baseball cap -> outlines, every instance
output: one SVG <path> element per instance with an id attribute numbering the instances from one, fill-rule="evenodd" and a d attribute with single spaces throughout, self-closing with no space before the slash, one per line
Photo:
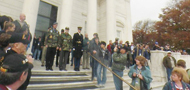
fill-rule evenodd
<path id="1" fill-rule="evenodd" d="M 11 54 L 5 57 L 5 58 L 1 67 L 0 66 L 0 71 L 3 72 L 8 72 L 12 73 L 17 72 L 21 72 L 29 68 L 33 68 L 29 65 L 28 61 L 24 55 L 15 53 L 16 54 Z"/>
<path id="2" fill-rule="evenodd" d="M 25 35 L 20 33 L 16 33 L 14 34 L 13 34 L 9 40 L 9 43 L 15 43 L 20 42 L 24 44 L 29 44 L 30 42 L 30 41 L 26 39 Z"/>

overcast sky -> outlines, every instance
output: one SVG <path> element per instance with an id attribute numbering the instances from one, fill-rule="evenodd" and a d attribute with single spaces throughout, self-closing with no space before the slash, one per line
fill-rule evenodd
<path id="1" fill-rule="evenodd" d="M 132 25 L 133 27 L 135 23 L 141 20 L 147 20 L 145 19 L 155 20 L 159 20 L 158 16 L 162 13 L 161 9 L 167 6 L 171 0 L 131 0 L 131 15 Z"/>

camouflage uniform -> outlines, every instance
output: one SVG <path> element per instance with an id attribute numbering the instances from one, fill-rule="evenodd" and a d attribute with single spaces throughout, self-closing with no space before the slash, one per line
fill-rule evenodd
<path id="1" fill-rule="evenodd" d="M 59 44 L 60 42 L 61 50 L 59 64 L 59 69 L 62 70 L 66 70 L 66 67 L 67 61 L 69 57 L 70 51 L 72 47 L 72 38 L 70 34 L 63 33 L 62 35 L 61 33 Z"/>
<path id="2" fill-rule="evenodd" d="M 44 44 L 47 46 L 46 61 L 46 70 L 52 70 L 53 63 L 55 54 L 56 54 L 56 47 L 59 47 L 58 40 L 59 42 L 59 32 L 55 29 L 53 29 L 49 31 L 46 35 Z"/>

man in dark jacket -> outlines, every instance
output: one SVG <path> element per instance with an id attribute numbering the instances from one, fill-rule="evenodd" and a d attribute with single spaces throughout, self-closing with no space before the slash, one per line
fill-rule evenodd
<path id="1" fill-rule="evenodd" d="M 171 73 L 173 69 L 176 65 L 176 59 L 172 56 L 171 55 L 171 51 L 168 51 L 167 56 L 166 55 L 163 59 L 163 64 L 165 67 L 166 68 L 168 81 L 170 81 L 170 79 Z"/>
<path id="2" fill-rule="evenodd" d="M 40 57 L 42 48 L 41 45 L 42 47 L 41 37 L 39 37 L 36 42 L 35 47 L 34 53 L 34 57 L 36 60 L 40 60 Z"/>
<path id="3" fill-rule="evenodd" d="M 109 51 L 108 50 L 107 48 L 106 50 L 106 44 L 103 40 L 100 44 L 100 47 L 98 55 L 99 53 L 98 57 L 99 55 L 99 59 L 104 65 L 108 66 L 111 60 L 111 55 Z M 97 71 L 97 76 L 98 86 L 104 86 L 106 82 L 106 78 L 107 80 L 106 75 L 107 71 L 106 67 L 102 66 L 99 62 L 98 64 Z M 103 68 L 103 77 L 101 77 L 102 73 L 101 72 Z"/>
<path id="4" fill-rule="evenodd" d="M 73 57 L 75 58 L 74 61 L 75 68 L 73 69 L 76 71 L 80 71 L 80 60 L 82 56 L 82 52 L 83 42 L 83 35 L 81 33 L 82 27 L 78 27 L 78 32 L 74 34 L 73 39 L 73 52 L 74 56 Z"/>
<path id="5" fill-rule="evenodd" d="M 89 69 L 89 63 L 90 65 L 89 60 L 89 53 L 88 55 L 89 49 L 89 43 L 88 34 L 85 34 L 85 37 L 83 41 L 83 62 L 82 66 L 83 64 L 83 69 Z"/>
<path id="6" fill-rule="evenodd" d="M 23 14 L 20 14 L 20 20 L 16 20 L 12 23 L 14 23 L 16 27 L 15 28 L 15 32 L 18 33 L 23 33 L 24 32 L 26 27 L 29 27 L 27 23 L 25 21 L 26 17 L 25 14 L 21 13 Z"/>
<path id="7" fill-rule="evenodd" d="M 99 48 L 99 39 L 97 36 L 95 39 L 94 37 L 95 43 L 91 44 L 89 50 L 90 48 L 90 51 L 91 55 L 92 55 L 97 59 L 99 59 L 99 55 L 98 57 L 99 54 L 98 54 L 100 46 Z M 98 62 L 92 57 L 92 64 L 91 62 L 92 66 L 91 64 L 92 68 L 92 78 L 91 78 L 93 81 L 96 76 L 97 78 L 97 70 Z"/>

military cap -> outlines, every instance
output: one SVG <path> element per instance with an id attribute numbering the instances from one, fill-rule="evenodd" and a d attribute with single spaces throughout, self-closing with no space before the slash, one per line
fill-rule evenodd
<path id="1" fill-rule="evenodd" d="M 16 54 L 11 54 L 5 57 L 2 65 L 0 68 L 0 72 L 5 72 L 3 73 L 7 72 L 12 73 L 17 72 L 21 72 L 29 68 L 33 68 L 29 65 L 28 61 L 24 55 L 15 53 Z"/>
<path id="2" fill-rule="evenodd" d="M 69 27 L 65 27 L 65 30 L 69 30 Z"/>
<path id="3" fill-rule="evenodd" d="M 115 41 L 118 41 L 119 39 L 120 38 L 115 38 Z"/>
<path id="4" fill-rule="evenodd" d="M 64 32 L 64 29 L 61 29 L 61 32 Z"/>
<path id="5" fill-rule="evenodd" d="M 82 30 L 82 27 L 78 27 L 78 30 Z"/>
<path id="6" fill-rule="evenodd" d="M 25 35 L 20 33 L 16 33 L 14 34 L 13 34 L 9 40 L 9 43 L 15 43 L 20 42 L 24 44 L 29 44 L 30 42 L 30 41 L 26 39 Z"/>
<path id="7" fill-rule="evenodd" d="M 53 25 L 58 24 L 57 22 L 54 22 Z"/>

